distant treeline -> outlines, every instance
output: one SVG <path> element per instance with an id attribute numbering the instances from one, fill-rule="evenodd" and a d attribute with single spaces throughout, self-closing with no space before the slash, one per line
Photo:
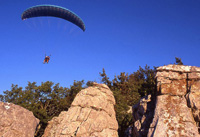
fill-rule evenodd
<path id="1" fill-rule="evenodd" d="M 74 81 L 73 84 L 70 88 L 60 86 L 59 83 L 55 84 L 50 81 L 45 82 L 38 86 L 35 82 L 28 82 L 28 85 L 23 90 L 23 88 L 13 84 L 10 90 L 3 91 L 4 95 L 0 95 L 0 101 L 13 103 L 21 106 L 33 112 L 33 113 L 40 121 L 40 129 L 37 131 L 35 136 L 40 137 L 43 133 L 48 121 L 54 117 L 59 115 L 61 111 L 67 111 L 69 108 L 77 93 L 85 87 L 85 85 L 92 87 L 93 81 L 89 81 L 85 82 L 83 81 Z M 114 95 L 116 100 L 115 110 L 117 119 L 119 126 L 119 136 L 122 137 L 124 136 L 124 133 L 128 126 L 132 124 L 132 114 L 128 112 L 131 106 L 138 102 L 141 97 L 148 94 L 155 94 L 155 66 L 152 70 L 147 64 L 144 68 L 140 67 L 137 71 L 130 74 L 123 72 L 111 79 L 106 75 L 105 69 L 99 73 L 101 77 L 101 82 L 105 84 L 110 88 Z"/>

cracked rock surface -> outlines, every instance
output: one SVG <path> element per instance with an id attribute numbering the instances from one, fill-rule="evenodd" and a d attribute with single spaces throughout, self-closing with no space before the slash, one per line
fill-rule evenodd
<path id="1" fill-rule="evenodd" d="M 116 119 L 116 115 L 114 109 L 115 100 L 112 92 L 106 85 L 102 84 L 97 84 L 95 83 L 93 87 L 89 87 L 80 91 L 76 96 L 71 106 L 68 111 L 63 111 L 58 117 L 54 117 L 51 121 L 48 122 L 48 125 L 43 136 L 44 137 L 74 137 L 72 136 L 81 137 L 87 137 L 91 136 L 96 137 L 118 137 L 118 133 L 117 132 L 118 128 L 118 124 Z"/>
<path id="2" fill-rule="evenodd" d="M 36 128 L 39 123 L 39 119 L 35 118 L 32 112 L 20 106 L 9 103 L 0 102 L 0 137 L 34 137 L 34 135 Z"/>
<path id="3" fill-rule="evenodd" d="M 157 68 L 157 89 L 158 93 L 156 102 L 156 106 L 153 120 L 149 128 L 148 137 L 152 137 L 153 136 L 158 137 L 162 136 L 167 137 L 182 137 L 180 136 L 189 137 L 199 137 L 200 135 L 198 131 L 199 125 L 199 114 L 200 107 L 199 103 L 200 95 L 200 68 L 194 66 L 174 65 L 168 65 Z"/>
<path id="4" fill-rule="evenodd" d="M 140 101 L 132 107 L 133 111 L 133 120 L 134 124 L 133 125 L 129 131 L 130 132 L 126 133 L 126 137 L 146 137 L 148 133 L 149 127 L 153 118 L 154 111 L 155 105 L 154 107 L 155 102 L 154 99 L 152 99 L 151 95 L 147 95 L 140 99 Z"/>

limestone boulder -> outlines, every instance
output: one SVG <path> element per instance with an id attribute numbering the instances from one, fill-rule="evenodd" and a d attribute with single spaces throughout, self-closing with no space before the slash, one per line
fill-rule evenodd
<path id="1" fill-rule="evenodd" d="M 188 105 L 191 109 L 193 114 L 193 116 L 196 122 L 198 127 L 200 127 L 200 81 L 198 80 L 194 80 L 196 81 L 191 81 L 190 84 L 190 91 L 186 96 L 187 101 Z M 200 128 L 199 129 L 200 131 Z"/>
<path id="2" fill-rule="evenodd" d="M 162 66 L 157 68 L 157 71 L 161 71 L 176 72 L 187 72 L 185 73 L 190 72 L 191 72 L 191 70 L 199 71 L 200 73 L 200 69 L 196 67 L 181 65 L 169 64 L 171 65 Z"/>
<path id="3" fill-rule="evenodd" d="M 194 66 L 176 65 L 168 65 L 157 68 L 157 76 L 156 74 L 157 82 L 157 98 L 155 111 L 153 120 L 149 128 L 148 137 L 157 136 L 174 136 L 180 137 L 178 136 L 191 137 L 199 137 L 200 118 L 200 102 L 199 104 L 200 96 L 200 68 Z"/>
<path id="4" fill-rule="evenodd" d="M 39 120 L 36 118 L 34 116 L 32 112 L 23 108 L 23 107 L 10 103 L 8 103 L 0 102 L 0 136 L 3 137 L 34 137 L 34 134 L 36 130 L 38 123 L 39 125 Z"/>
<path id="5" fill-rule="evenodd" d="M 187 92 L 187 81 L 184 79 L 180 80 L 174 80 L 170 82 L 172 83 L 162 83 L 160 86 L 160 94 L 167 94 L 180 96 L 184 96 Z"/>
<path id="6" fill-rule="evenodd" d="M 132 127 L 132 132 L 129 127 L 129 129 L 127 129 L 126 134 L 127 137 L 131 137 L 130 133 L 133 135 L 131 136 L 138 137 L 147 136 L 148 130 L 151 122 L 153 118 L 154 108 L 154 99 L 152 99 L 151 95 L 144 96 L 146 97 L 141 98 L 139 102 L 133 106 L 133 119 L 134 123 Z"/>
<path id="7" fill-rule="evenodd" d="M 117 131 L 118 129 L 118 124 L 116 119 L 116 115 L 114 110 L 115 100 L 112 92 L 106 85 L 102 84 L 96 84 L 95 82 L 94 86 L 81 90 L 76 96 L 71 106 L 67 112 L 61 112 L 61 114 L 57 117 L 55 117 L 49 122 L 44 134 L 43 137 L 70 137 L 74 136 L 79 137 L 85 137 L 94 136 L 101 137 L 117 137 L 118 135 Z"/>
<path id="8" fill-rule="evenodd" d="M 163 78 L 161 77 L 166 78 L 173 80 L 172 79 L 178 80 L 185 79 L 187 78 L 187 77 L 186 73 L 173 71 L 167 72 L 169 71 L 158 71 L 156 75 L 156 77 Z"/>
<path id="9" fill-rule="evenodd" d="M 162 95 L 157 97 L 156 107 L 153 121 L 151 125 L 149 130 L 148 137 L 156 136 L 154 137 L 161 136 L 174 136 L 197 137 L 199 136 L 198 131 L 198 129 L 194 120 L 192 114 L 191 110 L 189 109 L 187 105 L 186 100 L 184 97 L 176 96 L 164 95 Z"/>

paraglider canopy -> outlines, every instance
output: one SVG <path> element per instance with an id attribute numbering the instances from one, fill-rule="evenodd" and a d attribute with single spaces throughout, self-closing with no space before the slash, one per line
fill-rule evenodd
<path id="1" fill-rule="evenodd" d="M 21 18 L 23 20 L 34 17 L 48 16 L 61 18 L 71 22 L 72 23 L 76 25 L 84 31 L 85 31 L 85 25 L 81 18 L 77 15 L 71 11 L 65 8 L 59 6 L 53 5 L 36 5 L 38 6 L 34 6 L 29 8 L 22 13 Z"/>

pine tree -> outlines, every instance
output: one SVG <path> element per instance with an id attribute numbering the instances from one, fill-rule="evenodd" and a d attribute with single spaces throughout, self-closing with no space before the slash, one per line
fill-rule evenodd
<path id="1" fill-rule="evenodd" d="M 176 63 L 178 65 L 183 65 L 182 59 L 181 58 L 175 57 Z"/>

